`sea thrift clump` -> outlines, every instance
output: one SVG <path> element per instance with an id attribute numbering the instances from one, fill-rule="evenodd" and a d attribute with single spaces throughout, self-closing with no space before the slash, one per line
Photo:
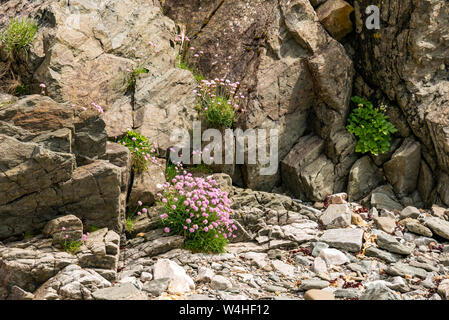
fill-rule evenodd
<path id="1" fill-rule="evenodd" d="M 72 254 L 76 254 L 87 239 L 89 233 L 85 233 L 87 234 L 82 234 L 82 238 L 80 239 L 70 239 L 70 235 L 69 234 L 65 234 L 63 238 L 65 239 L 61 243 L 62 249 L 67 252 Z M 62 226 L 64 227 L 61 227 L 61 231 L 66 231 L 66 227 Z"/>
<path id="2" fill-rule="evenodd" d="M 240 83 L 238 82 L 233 83 L 229 80 L 221 79 L 216 78 L 212 80 L 202 80 L 199 84 L 197 89 L 192 92 L 197 96 L 198 102 L 197 107 L 200 114 L 207 122 L 210 125 L 217 128 L 231 128 L 240 114 L 245 110 L 242 106 L 243 99 L 246 97 L 241 94 L 237 93 Z"/>
<path id="3" fill-rule="evenodd" d="M 204 53 L 203 51 L 196 48 L 190 46 L 190 39 L 183 33 L 176 35 L 175 41 L 178 51 L 176 62 L 176 66 L 182 69 L 191 71 L 198 82 L 205 78 L 198 72 L 197 67 L 200 58 Z"/>
<path id="4" fill-rule="evenodd" d="M 146 137 L 138 133 L 133 130 L 128 130 L 125 135 L 124 135 L 117 140 L 117 143 L 121 144 L 127 147 L 131 152 L 133 156 L 133 170 L 138 173 L 146 172 L 148 169 L 147 163 L 150 161 L 155 164 L 159 163 L 158 162 L 156 157 L 157 153 L 156 147 L 157 148 L 156 144 L 149 142 Z"/>
<path id="5" fill-rule="evenodd" d="M 231 218 L 233 211 L 230 206 L 231 202 L 226 192 L 217 187 L 217 182 L 210 176 L 206 178 L 195 177 L 183 170 L 182 174 L 176 175 L 170 182 L 166 182 L 163 186 L 163 192 L 158 194 L 160 204 L 162 208 L 162 212 L 160 216 L 160 220 L 165 232 L 182 235 L 185 237 L 184 244 L 185 248 L 197 251 L 219 253 L 224 251 L 229 239 L 235 237 L 234 233 L 237 228 Z"/>
<path id="6" fill-rule="evenodd" d="M 130 209 L 126 214 L 126 230 L 130 232 L 134 229 L 134 225 L 137 219 L 142 216 L 146 215 L 148 213 L 148 209 L 145 206 L 142 201 L 139 200 L 137 203 L 137 207 L 133 209 Z"/>

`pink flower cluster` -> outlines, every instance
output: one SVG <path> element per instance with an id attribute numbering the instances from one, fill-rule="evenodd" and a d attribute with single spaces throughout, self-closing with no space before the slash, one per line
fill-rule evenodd
<path id="1" fill-rule="evenodd" d="M 102 107 L 98 104 L 94 102 L 92 102 L 91 105 L 95 107 L 99 113 L 104 113 L 104 111 Z"/>
<path id="2" fill-rule="evenodd" d="M 230 206 L 231 202 L 226 192 L 217 187 L 217 182 L 210 176 L 206 178 L 197 177 L 193 177 L 191 173 L 184 171 L 169 182 L 167 182 L 162 186 L 165 192 L 157 194 L 164 209 L 164 213 L 159 216 L 166 227 L 165 231 L 168 232 L 172 231 L 178 233 L 183 234 L 187 237 L 196 233 L 207 232 L 213 233 L 216 238 L 221 236 L 227 239 L 233 237 L 237 237 L 233 233 L 237 228 L 231 218 L 233 211 Z"/>
<path id="3" fill-rule="evenodd" d="M 146 142 L 138 142 L 136 137 L 130 137 L 133 133 L 131 129 L 127 129 L 127 134 L 123 137 L 121 141 L 120 139 L 116 142 L 128 147 L 132 153 L 142 156 L 145 161 L 150 161 L 154 164 L 158 164 L 156 154 L 157 142 L 152 143 Z"/>
<path id="4" fill-rule="evenodd" d="M 88 231 L 87 233 L 82 235 L 82 241 L 86 241 L 88 236 L 91 234 Z M 65 234 L 64 238 L 67 240 L 69 240 L 69 235 L 67 234 Z M 66 231 L 66 229 L 64 226 L 62 227 L 61 228 L 62 231 Z"/>
<path id="5" fill-rule="evenodd" d="M 208 105 L 216 102 L 217 98 L 222 98 L 216 103 L 220 105 L 222 103 L 221 100 L 225 100 L 227 105 L 233 107 L 237 111 L 243 112 L 244 108 L 240 106 L 241 103 L 245 96 L 241 94 L 237 93 L 240 82 L 232 82 L 227 79 L 220 79 L 216 78 L 212 80 L 202 80 L 199 84 L 197 88 L 192 92 L 197 96 L 204 111 L 207 111 Z"/>

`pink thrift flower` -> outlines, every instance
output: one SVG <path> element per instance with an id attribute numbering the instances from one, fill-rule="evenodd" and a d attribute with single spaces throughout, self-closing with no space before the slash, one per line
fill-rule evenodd
<path id="1" fill-rule="evenodd" d="M 164 227 L 164 232 L 169 233 L 170 232 L 170 228 L 166 227 L 165 229 Z"/>

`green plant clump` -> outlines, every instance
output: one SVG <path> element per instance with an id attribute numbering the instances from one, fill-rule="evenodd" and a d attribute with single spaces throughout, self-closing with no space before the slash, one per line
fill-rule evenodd
<path id="1" fill-rule="evenodd" d="M 204 178 L 200 177 L 193 177 L 191 173 L 187 173 L 180 168 L 183 173 L 175 176 L 170 182 L 166 182 L 163 186 L 163 191 L 157 195 L 159 199 L 158 202 L 161 208 L 160 223 L 166 233 L 175 234 L 184 236 L 184 247 L 196 252 L 215 253 L 220 253 L 224 251 L 229 239 L 237 237 L 234 233 L 237 229 L 231 217 L 234 213 L 231 207 L 231 202 L 226 193 L 217 186 L 217 182 L 211 177 Z"/>
<path id="2" fill-rule="evenodd" d="M 393 124 L 387 120 L 388 116 L 384 115 L 382 111 L 376 108 L 374 108 L 372 103 L 358 96 L 353 96 L 352 101 L 358 105 L 352 112 L 349 117 L 347 128 L 349 132 L 354 134 L 358 140 L 355 151 L 363 154 L 369 152 L 376 156 L 389 150 L 390 147 L 391 135 L 397 131 Z"/>
<path id="3" fill-rule="evenodd" d="M 137 220 L 143 215 L 147 215 L 148 213 L 148 209 L 140 200 L 137 202 L 137 206 L 132 210 L 129 210 L 126 215 L 126 225 L 125 227 L 128 232 L 132 232 L 134 230 L 134 226 Z"/>
<path id="4" fill-rule="evenodd" d="M 150 161 L 156 164 L 157 162 L 156 153 L 156 144 L 151 142 L 144 136 L 138 133 L 133 130 L 128 130 L 127 133 L 118 139 L 117 142 L 127 147 L 131 151 L 133 160 L 132 166 L 135 173 L 140 173 L 144 172 L 148 170 L 148 162 Z"/>
<path id="5" fill-rule="evenodd" d="M 136 81 L 139 75 L 144 74 L 149 72 L 150 71 L 146 68 L 141 66 L 134 69 L 130 72 L 128 74 L 127 85 L 127 89 L 131 91 L 135 89 Z"/>
<path id="6" fill-rule="evenodd" d="M 3 49 L 9 54 L 13 54 L 18 52 L 19 50 L 26 49 L 33 41 L 36 35 L 38 28 L 36 22 L 30 19 L 26 18 L 12 18 L 8 26 L 3 30 L 0 36 L 0 41 L 1 39 Z"/>
<path id="7" fill-rule="evenodd" d="M 67 240 L 63 242 L 62 245 L 63 250 L 67 252 L 68 253 L 72 254 L 72 255 L 77 253 L 83 244 L 83 242 L 78 240 L 79 241 L 73 241 Z"/>
<path id="8" fill-rule="evenodd" d="M 238 118 L 244 110 L 241 106 L 244 96 L 236 92 L 240 83 L 238 82 L 233 83 L 228 80 L 220 79 L 216 79 L 212 80 L 202 80 L 194 92 L 197 96 L 197 109 L 200 115 L 207 123 L 211 127 L 219 129 L 232 128 Z"/>

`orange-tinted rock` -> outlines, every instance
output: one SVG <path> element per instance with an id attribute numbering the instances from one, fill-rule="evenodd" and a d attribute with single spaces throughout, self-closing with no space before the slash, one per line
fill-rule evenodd
<path id="1" fill-rule="evenodd" d="M 329 33 L 337 40 L 341 40 L 343 38 L 352 31 L 353 25 L 350 19 L 350 14 L 355 10 L 350 4 L 343 0 L 333 0 L 326 2 L 317 9 L 317 14 L 321 22 Z"/>

